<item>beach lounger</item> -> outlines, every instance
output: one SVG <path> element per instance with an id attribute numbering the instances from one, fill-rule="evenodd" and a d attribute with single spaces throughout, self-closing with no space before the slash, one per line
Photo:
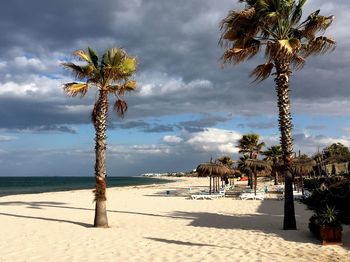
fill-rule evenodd
<path id="1" fill-rule="evenodd" d="M 265 196 L 263 193 L 255 193 L 257 194 L 251 193 L 243 193 L 240 195 L 240 199 L 242 200 L 246 200 L 250 199 L 255 200 L 264 200 Z"/>
<path id="2" fill-rule="evenodd" d="M 225 197 L 226 191 L 225 189 L 219 191 L 219 196 L 223 198 Z"/>
<path id="3" fill-rule="evenodd" d="M 196 200 L 203 199 L 203 200 L 207 199 L 208 200 L 217 199 L 222 197 L 222 195 L 218 194 L 193 194 L 195 195 L 191 195 L 191 199 Z"/>
<path id="4" fill-rule="evenodd" d="M 298 200 L 306 198 L 312 195 L 311 194 L 309 191 L 305 190 L 304 192 L 304 196 L 300 190 L 300 192 L 294 191 L 293 192 L 293 198 L 294 200 Z M 279 198 L 279 200 L 283 200 L 284 198 L 284 191 L 283 193 Z"/>

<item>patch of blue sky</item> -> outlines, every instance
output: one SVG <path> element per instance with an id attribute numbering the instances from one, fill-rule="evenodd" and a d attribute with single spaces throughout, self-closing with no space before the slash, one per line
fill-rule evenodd
<path id="1" fill-rule="evenodd" d="M 349 125 L 350 121 L 349 117 L 341 116 L 335 116 L 331 117 L 327 116 L 317 116 L 297 115 L 293 115 L 294 130 L 297 132 L 308 132 L 314 135 L 322 135 L 336 137 L 346 135 L 346 130 L 345 132 L 344 126 Z"/>

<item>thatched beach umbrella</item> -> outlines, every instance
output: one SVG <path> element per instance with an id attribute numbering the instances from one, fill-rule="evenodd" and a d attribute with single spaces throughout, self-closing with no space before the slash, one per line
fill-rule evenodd
<path id="1" fill-rule="evenodd" d="M 251 167 L 254 173 L 254 192 L 256 195 L 257 183 L 257 173 L 260 172 L 264 171 L 267 172 L 271 172 L 272 169 L 270 164 L 267 161 L 255 159 L 248 159 L 245 161 L 248 166 Z"/>
<path id="2" fill-rule="evenodd" d="M 316 161 L 306 156 L 300 156 L 302 157 L 297 157 L 293 159 L 292 166 L 293 170 L 298 174 L 305 175 L 311 172 L 316 164 Z"/>
<path id="3" fill-rule="evenodd" d="M 221 164 L 215 163 L 204 163 L 199 165 L 196 169 L 198 173 L 199 176 L 209 176 L 210 178 L 210 194 L 212 191 L 212 185 L 211 181 L 213 178 L 213 191 L 218 188 L 219 180 L 214 178 L 222 177 L 226 175 L 230 175 L 233 171 L 229 168 Z"/>
<path id="4" fill-rule="evenodd" d="M 305 155 L 303 155 L 293 159 L 292 166 L 292 168 L 294 172 L 300 179 L 300 186 L 302 189 L 302 193 L 304 193 L 303 182 L 303 176 L 307 175 L 308 174 L 312 171 L 314 166 L 316 166 L 316 161 L 309 157 Z"/>

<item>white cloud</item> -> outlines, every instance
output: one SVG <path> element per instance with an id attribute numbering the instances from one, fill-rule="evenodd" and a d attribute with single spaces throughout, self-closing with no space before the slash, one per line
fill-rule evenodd
<path id="1" fill-rule="evenodd" d="M 113 154 L 121 154 L 125 155 L 136 154 L 166 154 L 170 152 L 170 150 L 168 146 L 160 144 L 142 144 L 140 145 L 110 145 L 108 146 L 108 150 Z"/>
<path id="2" fill-rule="evenodd" d="M 0 83 L 0 95 L 5 95 L 3 94 L 18 96 L 29 96 L 38 95 L 57 94 L 55 95 L 63 97 L 62 84 L 63 80 L 52 79 L 45 76 L 31 75 L 26 77 L 28 78 L 23 82 L 8 81 L 6 82 Z M 46 97 L 47 99 L 52 98 L 52 96 Z"/>
<path id="3" fill-rule="evenodd" d="M 28 58 L 24 56 L 18 56 L 20 57 L 15 57 L 13 62 L 16 67 L 25 68 L 32 68 L 38 70 L 45 70 L 46 68 L 46 67 L 42 61 L 37 58 Z"/>
<path id="4" fill-rule="evenodd" d="M 11 136 L 1 136 L 0 134 L 0 142 L 4 142 L 16 140 L 18 138 Z"/>
<path id="5" fill-rule="evenodd" d="M 181 142 L 184 140 L 181 137 L 170 135 L 166 136 L 164 136 L 162 140 L 167 143 L 172 143 L 176 144 Z"/>
<path id="6" fill-rule="evenodd" d="M 152 96 L 161 96 L 168 95 L 176 93 L 184 93 L 190 90 L 202 88 L 204 87 L 209 88 L 213 86 L 209 80 L 201 79 L 194 80 L 189 82 L 190 83 L 185 83 L 182 79 L 178 78 L 169 77 L 168 75 L 164 74 L 154 74 L 147 77 L 144 75 L 139 76 L 140 82 L 140 88 L 139 95 L 147 97 Z"/>
<path id="7" fill-rule="evenodd" d="M 192 133 L 189 139 L 185 142 L 196 150 L 207 152 L 213 152 L 228 153 L 232 154 L 238 152 L 238 148 L 236 146 L 238 139 L 240 139 L 242 135 L 236 131 L 228 130 L 213 128 L 209 128 L 201 132 Z"/>

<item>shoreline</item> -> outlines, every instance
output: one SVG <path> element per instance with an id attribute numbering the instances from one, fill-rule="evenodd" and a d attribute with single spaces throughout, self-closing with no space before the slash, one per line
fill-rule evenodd
<path id="1" fill-rule="evenodd" d="M 211 200 L 191 200 L 184 196 L 208 186 L 208 178 L 177 178 L 169 178 L 174 183 L 107 188 L 107 207 L 110 229 L 97 229 L 92 227 L 94 212 L 93 194 L 90 189 L 7 196 L 0 198 L 0 218 L 2 222 L 2 235 L 0 242 L 1 261 L 94 261 L 98 260 L 111 261 L 187 261 L 301 261 L 347 261 L 350 254 L 350 226 L 344 226 L 343 235 L 343 246 L 321 246 L 308 230 L 307 225 L 311 212 L 302 204 L 295 202 L 298 230 L 294 231 L 282 231 L 283 209 L 283 201 L 273 200 L 238 200 L 230 198 Z M 166 194 L 167 190 L 185 193 L 182 195 Z"/>
<path id="2" fill-rule="evenodd" d="M 53 192 L 63 192 L 81 190 L 93 190 L 95 185 L 94 184 L 94 177 L 83 176 L 77 177 L 52 177 L 40 177 L 38 176 L 34 177 L 18 176 L 16 177 L 0 177 L 0 184 L 0 198 L 6 196 L 14 195 L 31 194 L 37 194 Z M 118 176 L 113 177 L 109 176 L 107 179 L 107 188 L 135 186 L 142 185 L 158 184 L 167 183 L 167 179 L 155 177 L 152 183 L 152 178 L 147 177 L 135 176 L 124 177 Z M 71 180 L 72 183 L 64 181 L 66 179 Z M 46 183 L 39 181 L 41 179 L 46 180 Z M 75 181 L 77 179 L 83 180 L 79 182 Z M 51 180 L 58 180 L 55 182 Z M 27 184 L 27 178 L 29 181 Z M 19 185 L 16 184 L 17 181 Z M 7 179 L 7 181 L 3 181 Z"/>

